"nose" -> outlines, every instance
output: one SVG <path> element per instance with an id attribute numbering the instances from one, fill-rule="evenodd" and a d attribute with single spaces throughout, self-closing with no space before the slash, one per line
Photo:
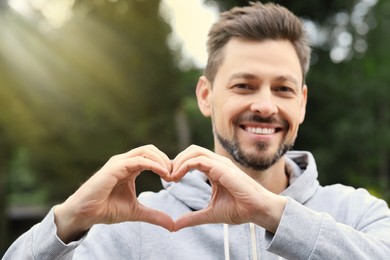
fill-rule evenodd
<path id="1" fill-rule="evenodd" d="M 251 111 L 260 115 L 263 117 L 268 117 L 273 115 L 276 114 L 278 109 L 274 99 L 272 95 L 271 91 L 261 91 L 254 96 L 252 100 L 250 105 L 250 109 Z"/>

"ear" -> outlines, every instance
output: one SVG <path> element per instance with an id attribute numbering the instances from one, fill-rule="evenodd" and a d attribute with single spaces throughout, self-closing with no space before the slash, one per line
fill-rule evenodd
<path id="1" fill-rule="evenodd" d="M 302 89 L 302 97 L 300 106 L 300 124 L 302 124 L 304 120 L 306 112 L 307 99 L 308 95 L 308 90 L 307 85 L 304 85 Z"/>
<path id="2" fill-rule="evenodd" d="M 202 114 L 206 117 L 210 117 L 211 115 L 211 104 L 210 99 L 211 101 L 211 84 L 210 82 L 205 76 L 201 76 L 198 81 L 196 89 L 196 94 L 198 105 L 199 108 Z"/>

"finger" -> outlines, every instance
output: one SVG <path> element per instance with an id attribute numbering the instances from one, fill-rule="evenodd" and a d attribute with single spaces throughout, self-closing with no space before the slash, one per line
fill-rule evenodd
<path id="1" fill-rule="evenodd" d="M 137 166 L 134 170 L 139 174 L 143 171 L 148 170 L 153 172 L 160 176 L 163 180 L 170 181 L 170 170 L 166 168 L 166 167 L 155 161 L 151 159 L 138 156 L 140 157 L 135 157 L 129 160 L 134 161 L 136 161 Z"/>
<path id="2" fill-rule="evenodd" d="M 171 174 L 171 178 L 175 181 L 181 179 L 187 172 L 191 170 L 196 169 L 204 173 L 209 176 L 211 175 L 210 172 L 215 170 L 212 169 L 217 169 L 217 164 L 219 163 L 215 161 L 215 160 L 203 155 L 201 155 L 194 158 L 191 158 L 186 161 L 184 161 L 181 165 L 177 164 L 175 164 L 176 171 L 175 169 Z M 213 176 L 213 180 L 214 179 L 218 178 L 214 172 Z"/>
<path id="3" fill-rule="evenodd" d="M 237 167 L 228 159 L 222 160 L 218 160 L 211 158 L 202 155 L 195 158 L 190 159 L 183 163 L 177 171 L 171 173 L 171 178 L 175 181 L 181 178 L 191 169 L 196 169 L 204 173 L 212 183 L 218 183 L 224 187 L 228 190 L 233 194 L 238 193 L 242 193 L 244 188 L 248 192 L 250 187 L 257 188 L 258 184 L 253 179 L 243 172 Z"/>
<path id="4" fill-rule="evenodd" d="M 170 173 L 172 169 L 172 165 L 171 161 L 167 155 L 156 147 L 152 145 L 148 146 L 149 148 L 150 146 L 150 159 L 154 160 L 164 166 Z M 149 158 L 149 153 L 143 155 L 147 158 Z"/>
<path id="5" fill-rule="evenodd" d="M 117 166 L 112 166 L 116 169 L 111 169 L 113 175 L 117 177 L 117 179 L 122 180 L 131 177 L 135 178 L 143 171 L 148 170 L 153 172 L 157 174 L 162 178 L 168 180 L 170 179 L 170 172 L 164 167 L 160 164 L 154 161 L 144 157 L 140 156 L 136 156 L 119 162 Z"/>
<path id="6" fill-rule="evenodd" d="M 228 162 L 232 163 L 231 162 L 230 160 L 223 156 L 216 154 L 216 153 L 205 148 L 194 145 L 191 145 L 190 147 L 178 154 L 172 163 L 173 163 L 173 167 L 172 172 L 177 172 L 178 170 L 184 163 L 193 158 L 199 157 L 200 156 L 204 156 L 215 161 L 216 162 L 218 162 L 226 164 Z"/>
<path id="7" fill-rule="evenodd" d="M 156 147 L 153 145 L 147 145 L 139 147 L 138 147 L 120 155 L 118 155 L 118 158 L 121 159 L 129 158 L 137 156 L 141 156 L 152 160 L 155 161 L 160 164 L 164 167 L 168 169 L 169 173 L 171 170 L 171 162 L 168 156 Z"/>
<path id="8" fill-rule="evenodd" d="M 197 169 L 196 165 L 192 165 L 188 164 L 188 161 L 198 157 L 202 157 L 202 155 L 205 159 L 207 157 L 212 158 L 216 154 L 204 148 L 193 145 L 192 145 L 182 152 L 176 156 L 176 158 L 172 161 L 173 167 L 171 176 L 177 176 L 171 180 L 176 181 L 177 181 L 181 179 L 186 173 L 192 169 L 196 169 L 201 170 L 199 166 Z"/>
<path id="9" fill-rule="evenodd" d="M 156 147 L 153 145 L 147 145 L 141 147 L 135 151 L 137 154 L 149 159 L 154 160 L 162 165 L 168 169 L 168 171 L 171 171 L 171 161 L 168 156 Z"/>
<path id="10" fill-rule="evenodd" d="M 173 161 L 173 167 L 172 172 L 177 170 L 178 167 L 186 161 L 191 158 L 198 156 L 202 154 L 202 149 L 207 150 L 205 149 L 195 145 L 191 145 L 176 156 Z"/>
<path id="11" fill-rule="evenodd" d="M 174 222 L 172 218 L 170 216 L 163 212 L 146 207 L 147 206 L 140 205 L 139 221 L 141 221 L 160 226 L 168 230 L 168 231 L 173 232 L 174 230 Z"/>

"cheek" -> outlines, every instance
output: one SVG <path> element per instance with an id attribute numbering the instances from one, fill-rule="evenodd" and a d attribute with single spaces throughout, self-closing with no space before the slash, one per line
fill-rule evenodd
<path id="1" fill-rule="evenodd" d="M 300 125 L 302 116 L 301 115 L 301 110 L 300 106 L 296 103 L 294 101 L 294 104 L 283 104 L 285 105 L 279 107 L 279 112 L 283 111 L 282 118 L 288 122 L 289 126 L 289 130 L 288 130 L 292 135 L 296 136 L 299 126 Z"/>
<path id="2" fill-rule="evenodd" d="M 220 134 L 221 133 L 227 133 L 232 132 L 234 131 L 234 127 L 233 122 L 235 118 L 239 115 L 240 115 L 240 111 L 239 106 L 240 102 L 237 101 L 237 99 L 233 102 L 232 102 L 228 99 L 224 99 L 214 102 L 212 111 L 212 115 L 214 124 L 214 126 Z"/>
<path id="3" fill-rule="evenodd" d="M 291 137 L 295 139 L 297 137 L 298 131 L 300 125 L 300 121 L 298 115 L 297 117 L 296 115 L 295 120 L 291 121 L 290 124 L 289 135 L 291 135 Z"/>

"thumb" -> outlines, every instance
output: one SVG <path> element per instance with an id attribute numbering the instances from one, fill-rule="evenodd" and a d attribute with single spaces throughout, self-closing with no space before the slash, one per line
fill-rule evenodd
<path id="1" fill-rule="evenodd" d="M 215 223 L 210 216 L 210 210 L 208 209 L 204 209 L 202 210 L 185 214 L 178 219 L 174 222 L 174 232 L 178 231 L 183 228 L 195 226 L 210 223 Z"/>
<path id="2" fill-rule="evenodd" d="M 172 218 L 170 216 L 163 212 L 146 207 L 142 206 L 141 205 L 142 209 L 141 212 L 139 216 L 141 222 L 142 221 L 160 226 L 166 229 L 171 232 L 175 231 L 174 230 L 174 222 Z"/>

